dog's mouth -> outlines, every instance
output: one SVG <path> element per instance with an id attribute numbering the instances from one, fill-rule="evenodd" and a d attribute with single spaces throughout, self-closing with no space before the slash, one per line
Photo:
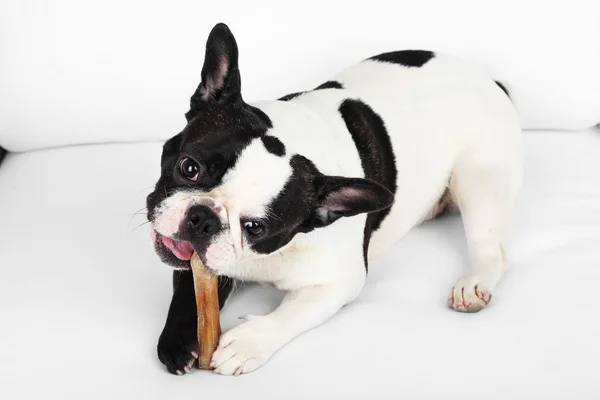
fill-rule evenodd
<path id="1" fill-rule="evenodd" d="M 152 229 L 151 232 L 151 237 L 154 244 L 154 247 L 157 254 L 164 263 L 178 269 L 190 269 L 190 261 L 194 251 L 192 244 L 188 241 L 180 240 L 164 236 Z"/>
<path id="2" fill-rule="evenodd" d="M 194 252 L 191 242 L 187 241 L 174 239 L 170 238 L 157 234 L 158 238 L 167 249 L 171 251 L 172 254 L 180 260 L 184 261 L 188 261 L 191 259 Z"/>

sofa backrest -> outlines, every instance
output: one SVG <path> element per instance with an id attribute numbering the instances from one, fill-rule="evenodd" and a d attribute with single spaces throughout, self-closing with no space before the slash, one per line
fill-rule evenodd
<path id="1" fill-rule="evenodd" d="M 482 65 L 507 86 L 521 115 L 524 129 L 581 129 L 597 124 L 600 119 L 600 2 L 596 0 L 549 1 L 506 0 L 337 1 L 307 0 L 292 3 L 279 0 L 182 1 L 108 0 L 95 2 L 74 0 L 4 0 L 0 6 L 0 146 L 12 151 L 24 151 L 52 146 L 117 141 L 162 140 L 180 131 L 184 125 L 189 98 L 198 84 L 207 34 L 217 21 L 227 23 L 238 39 L 244 98 L 248 101 L 272 98 L 318 85 L 345 66 L 384 51 L 413 48 L 422 48 L 454 54 Z"/>

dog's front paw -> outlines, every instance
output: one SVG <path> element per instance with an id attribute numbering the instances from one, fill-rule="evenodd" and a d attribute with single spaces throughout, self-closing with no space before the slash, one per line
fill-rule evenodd
<path id="1" fill-rule="evenodd" d="M 277 328 L 270 321 L 268 316 L 256 316 L 252 317 L 246 317 L 246 321 L 226 332 L 220 338 L 219 345 L 212 358 L 211 367 L 213 367 L 215 372 L 224 375 L 238 375 L 251 372 L 257 369 L 270 359 L 273 354 L 280 346 L 280 338 L 277 332 Z"/>
<path id="2" fill-rule="evenodd" d="M 164 364 L 169 372 L 178 375 L 183 375 L 189 372 L 198 357 L 198 346 L 196 329 L 175 329 L 165 328 L 160 336 L 157 348 L 158 356 L 159 360 Z"/>
<path id="3" fill-rule="evenodd" d="M 449 307 L 461 312 L 478 312 L 487 306 L 492 298 L 492 294 L 488 284 L 486 285 L 485 280 L 475 274 L 471 276 L 463 277 L 457 281 L 448 300 Z"/>

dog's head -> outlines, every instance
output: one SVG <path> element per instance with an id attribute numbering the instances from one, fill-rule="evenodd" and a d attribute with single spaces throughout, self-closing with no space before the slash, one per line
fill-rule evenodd
<path id="1" fill-rule="evenodd" d="M 277 137 L 270 135 L 273 123 L 264 112 L 245 103 L 242 98 L 237 46 L 231 31 L 222 23 L 213 28 L 208 38 L 201 81 L 190 102 L 190 110 L 186 113 L 187 127 L 164 144 L 161 162 L 161 175 L 154 190 L 147 198 L 148 217 L 152 224 L 152 234 L 156 251 L 164 262 L 176 268 L 189 268 L 189 260 L 195 250 L 204 263 L 217 274 L 236 276 L 236 265 L 248 260 L 267 256 L 284 248 L 297 235 L 328 226 L 340 218 L 380 210 L 393 203 L 393 195 L 381 185 L 366 179 L 323 175 L 312 162 L 300 154 L 293 154 Z"/>

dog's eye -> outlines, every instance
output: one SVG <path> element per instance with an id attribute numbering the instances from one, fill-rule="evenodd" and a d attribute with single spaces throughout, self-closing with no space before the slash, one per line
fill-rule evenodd
<path id="1" fill-rule="evenodd" d="M 257 236 L 263 233 L 264 229 L 263 225 L 259 222 L 255 221 L 244 222 L 244 227 L 245 229 L 250 235 Z"/>
<path id="2" fill-rule="evenodd" d="M 181 160 L 179 164 L 180 173 L 187 179 L 195 182 L 198 178 L 200 168 L 197 162 L 187 157 Z"/>

